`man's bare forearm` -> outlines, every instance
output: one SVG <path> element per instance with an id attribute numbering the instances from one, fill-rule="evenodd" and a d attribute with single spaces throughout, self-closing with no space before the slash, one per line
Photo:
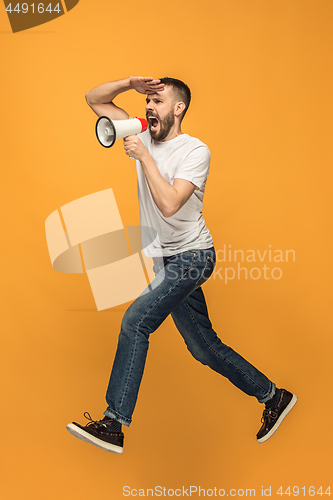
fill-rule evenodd
<path id="1" fill-rule="evenodd" d="M 126 78 L 126 79 L 109 82 L 101 85 L 86 93 L 86 100 L 88 104 L 98 116 L 107 116 L 113 119 L 127 119 L 129 116 L 126 111 L 115 105 L 112 101 L 117 95 L 131 89 L 130 78 Z"/>
<path id="2" fill-rule="evenodd" d="M 146 178 L 155 203 L 165 217 L 170 216 L 174 206 L 177 204 L 177 193 L 173 186 L 170 185 L 162 176 L 157 168 L 155 162 L 148 152 L 141 158 L 141 165 Z"/>
<path id="3" fill-rule="evenodd" d="M 116 96 L 126 91 L 131 89 L 130 76 L 128 78 L 103 84 L 102 84 L 86 93 L 86 99 L 89 104 L 102 104 L 111 103 Z"/>

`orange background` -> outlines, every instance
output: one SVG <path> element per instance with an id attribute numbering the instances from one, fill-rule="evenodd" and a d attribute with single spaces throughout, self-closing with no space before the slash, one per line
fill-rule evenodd
<path id="1" fill-rule="evenodd" d="M 329 486 L 332 475 L 331 387 L 332 317 L 331 263 L 332 247 L 332 27 L 333 5 L 331 0 L 263 0 L 175 1 L 147 3 L 81 0 L 72 11 L 50 23 L 12 35 L 4 7 L 0 9 L 1 70 L 2 234 L 2 398 L 2 499 L 74 500 L 123 498 L 122 488 L 189 487 L 236 489 L 256 488 L 259 497 L 262 488 L 272 486 L 272 498 L 279 486 Z M 111 151 L 101 148 L 94 134 L 95 116 L 85 103 L 84 93 L 98 84 L 131 75 L 175 76 L 189 83 L 194 99 L 182 130 L 207 142 L 213 157 L 206 189 L 204 215 L 217 249 L 265 249 L 295 250 L 295 262 L 275 263 L 284 272 L 280 280 L 210 279 L 204 287 L 213 326 L 220 336 L 278 384 L 295 392 L 300 401 L 276 435 L 261 446 L 255 440 L 263 407 L 190 357 L 170 317 L 152 337 L 146 370 L 131 428 L 126 429 L 124 456 L 116 456 L 74 439 L 64 428 L 72 420 L 82 422 L 84 410 L 98 420 L 105 408 L 104 396 L 115 351 L 120 322 L 128 304 L 97 313 L 86 275 L 62 275 L 51 268 L 43 225 L 48 215 L 67 202 L 112 186 L 124 225 L 138 225 L 139 217 L 134 163 L 125 156 L 120 140 Z M 133 115 L 144 116 L 144 98 L 132 90 L 115 101 Z M 263 263 L 246 263 L 249 269 Z"/>

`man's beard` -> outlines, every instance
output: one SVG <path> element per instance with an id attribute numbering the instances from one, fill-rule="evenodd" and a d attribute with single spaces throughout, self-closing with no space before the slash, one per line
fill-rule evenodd
<path id="1" fill-rule="evenodd" d="M 163 141 L 168 135 L 172 126 L 174 125 L 175 121 L 175 119 L 173 111 L 169 111 L 171 112 L 163 119 L 159 119 L 161 118 L 157 115 L 156 118 L 158 119 L 159 125 L 159 131 L 152 131 L 150 126 L 149 128 L 151 136 L 154 141 Z M 148 117 L 151 116 L 156 116 L 151 114 L 149 115 L 147 112 L 146 116 L 148 121 Z"/>

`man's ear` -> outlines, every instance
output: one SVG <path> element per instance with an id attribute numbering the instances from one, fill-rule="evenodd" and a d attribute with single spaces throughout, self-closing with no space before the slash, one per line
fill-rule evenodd
<path id="1" fill-rule="evenodd" d="M 180 101 L 175 104 L 175 112 L 174 110 L 175 116 L 180 116 L 183 112 L 185 109 L 185 103 L 181 101 Z"/>

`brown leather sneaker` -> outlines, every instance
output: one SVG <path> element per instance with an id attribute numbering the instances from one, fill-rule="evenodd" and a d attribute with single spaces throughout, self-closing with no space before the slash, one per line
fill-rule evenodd
<path id="1" fill-rule="evenodd" d="M 278 428 L 280 424 L 297 402 L 297 396 L 289 392 L 284 389 L 281 389 L 281 394 L 278 402 L 276 407 L 271 408 L 266 405 L 261 421 L 262 421 L 262 426 L 257 434 L 257 441 L 260 443 L 264 442 L 270 438 Z"/>
<path id="2" fill-rule="evenodd" d="M 69 423 L 66 427 L 69 432 L 74 436 L 84 441 L 99 447 L 107 451 L 119 454 L 123 454 L 123 448 L 124 434 L 121 432 L 115 432 L 112 428 L 114 420 L 107 420 L 93 421 L 91 418 L 89 413 L 85 412 L 84 415 L 90 421 L 85 427 L 75 422 Z"/>

